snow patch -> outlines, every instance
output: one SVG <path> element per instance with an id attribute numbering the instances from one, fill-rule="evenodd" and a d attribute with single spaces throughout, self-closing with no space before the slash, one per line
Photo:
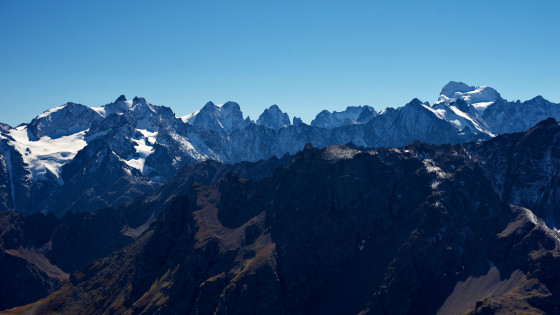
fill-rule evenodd
<path id="1" fill-rule="evenodd" d="M 442 179 L 446 178 L 450 175 L 446 173 L 439 167 L 438 167 L 432 159 L 425 159 L 421 161 L 424 165 L 424 166 L 429 173 L 435 173 L 437 177 L 437 178 Z"/>
<path id="2" fill-rule="evenodd" d="M 84 130 L 73 134 L 53 139 L 47 136 L 42 137 L 37 140 L 30 140 L 28 134 L 27 126 L 23 125 L 11 130 L 9 134 L 14 140 L 9 142 L 21 155 L 24 162 L 28 165 L 33 181 L 48 179 L 48 172 L 53 174 L 57 179 L 59 184 L 63 184 L 60 174 L 63 166 L 74 158 L 78 151 L 87 145 L 85 135 L 89 129 Z"/>
<path id="3" fill-rule="evenodd" d="M 422 104 L 422 106 L 430 111 L 439 118 L 445 121 L 446 113 L 444 109 L 439 109 L 433 108 L 429 106 Z"/>
<path id="4" fill-rule="evenodd" d="M 170 135 L 180 146 L 182 151 L 186 153 L 198 161 L 212 159 L 220 162 L 225 160 L 225 158 L 214 153 L 211 149 L 207 147 L 203 139 L 201 139 L 199 135 L 193 133 L 188 135 L 188 138 L 179 135 L 175 133 L 171 133 Z M 204 154 L 202 148 L 206 148 L 209 154 Z M 199 150 L 195 149 L 192 143 L 194 143 Z M 177 160 L 173 163 L 178 163 L 182 161 Z"/>
<path id="5" fill-rule="evenodd" d="M 427 109 L 431 111 L 439 118 L 445 120 L 449 122 L 456 128 L 460 130 L 467 126 L 471 126 L 471 128 L 474 128 L 480 132 L 485 133 L 493 137 L 495 136 L 491 132 L 484 128 L 482 126 L 466 113 L 462 111 L 455 106 L 450 106 L 441 102 L 436 104 L 432 107 L 422 105 Z"/>
<path id="6" fill-rule="evenodd" d="M 346 159 L 352 159 L 356 154 L 360 152 L 360 151 L 350 148 L 341 146 L 328 146 L 330 147 L 326 147 L 323 153 L 323 158 L 326 160 L 330 161 L 334 161 Z"/>
<path id="7" fill-rule="evenodd" d="M 145 129 L 135 129 L 139 132 L 144 136 L 149 143 L 153 145 L 153 144 L 157 143 L 157 137 L 158 133 L 157 131 L 153 132 L 151 132 Z"/>
<path id="8" fill-rule="evenodd" d="M 49 109 L 50 110 L 45 111 L 41 114 L 36 117 L 36 119 L 38 119 L 46 117 L 53 113 L 58 111 L 66 107 L 66 103 L 65 105 L 63 105 Z"/>
<path id="9" fill-rule="evenodd" d="M 450 86 L 445 86 L 438 100 L 435 105 L 442 103 L 448 104 L 457 100 L 457 99 L 461 99 L 475 107 L 480 114 L 482 114 L 486 108 L 496 101 L 500 96 L 498 92 L 492 88 L 488 86 L 470 87 L 461 83 Z M 449 87 L 449 89 L 445 89 Z"/>
<path id="10" fill-rule="evenodd" d="M 486 133 L 488 133 L 490 136 L 495 137 L 495 135 L 485 129 L 476 122 L 468 115 L 454 106 L 450 106 L 448 107 L 452 110 L 454 114 L 463 119 L 463 123 L 466 127 L 467 124 L 466 121 L 470 122 L 477 130 Z"/>
<path id="11" fill-rule="evenodd" d="M 106 116 L 106 111 L 104 107 L 89 107 L 103 117 L 105 118 Z"/>
<path id="12" fill-rule="evenodd" d="M 141 138 L 143 139 L 130 139 L 137 144 L 133 146 L 136 150 L 136 157 L 123 160 L 127 165 L 133 168 L 138 169 L 142 174 L 144 171 L 144 167 L 146 158 L 152 153 L 154 152 L 154 148 L 150 146 L 146 143 L 148 139 Z"/>
<path id="13" fill-rule="evenodd" d="M 485 110 L 488 107 L 495 102 L 493 101 L 489 102 L 482 102 L 474 103 L 470 104 L 480 113 L 478 114 L 482 114 Z"/>
<path id="14" fill-rule="evenodd" d="M 457 128 L 461 128 L 462 126 L 461 122 L 459 120 L 455 119 L 456 120 L 449 120 L 449 122 L 455 126 Z"/>
<path id="15" fill-rule="evenodd" d="M 200 110 L 198 110 L 190 114 L 180 117 L 181 120 L 185 123 L 191 123 L 193 122 L 196 115 L 200 113 Z"/>

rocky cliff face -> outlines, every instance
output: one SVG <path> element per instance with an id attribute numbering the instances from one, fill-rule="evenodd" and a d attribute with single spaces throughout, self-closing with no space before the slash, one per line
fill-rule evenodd
<path id="1" fill-rule="evenodd" d="M 277 130 L 287 127 L 291 125 L 290 119 L 287 113 L 282 112 L 277 105 L 273 105 L 267 109 L 261 114 L 256 122 L 258 125 L 262 125 L 268 127 L 272 129 Z"/>
<path id="2" fill-rule="evenodd" d="M 79 104 L 70 102 L 59 107 L 56 107 L 47 111 L 33 119 L 27 127 L 28 132 L 33 140 L 37 140 L 43 137 L 47 136 L 51 138 L 55 138 L 71 134 L 88 129 L 91 124 L 102 120 L 103 118 L 101 114 L 89 107 Z"/>
<path id="3" fill-rule="evenodd" d="M 483 143 L 471 144 L 465 146 L 469 153 L 477 158 L 494 188 L 504 200 L 510 203 L 530 208 L 536 215 L 544 220 L 549 227 L 558 229 L 560 225 L 560 214 L 557 209 L 560 204 L 560 136 L 559 123 L 553 119 L 547 119 L 526 132 L 505 135 Z"/>
<path id="4" fill-rule="evenodd" d="M 518 101 L 514 102 L 510 102 L 500 99 L 490 105 L 484 112 L 482 117 L 490 128 L 497 134 L 514 132 L 526 130 L 530 128 L 539 122 L 550 117 L 559 120 L 560 110 L 560 104 L 552 103 L 540 96 L 538 96 L 530 100 L 523 102 Z"/>
<path id="5" fill-rule="evenodd" d="M 314 120 L 311 121 L 311 125 L 323 128 L 330 129 L 347 125 L 362 124 L 367 122 L 377 115 L 376 111 L 372 107 L 365 105 L 367 106 L 350 106 L 346 108 L 346 110 L 339 112 L 335 111 L 331 112 L 327 110 L 324 110 L 319 113 Z"/>
<path id="6" fill-rule="evenodd" d="M 531 313 L 558 313 L 560 309 L 560 244 L 558 232 L 546 224 L 545 212 L 530 210 L 532 199 L 511 199 L 510 191 L 518 191 L 520 181 L 536 177 L 541 187 L 554 187 L 555 177 L 549 177 L 549 186 L 540 183 L 546 175 L 539 173 L 556 164 L 560 124 L 550 119 L 524 133 L 502 136 L 481 144 L 435 146 L 419 143 L 400 149 L 359 150 L 343 146 L 333 146 L 317 149 L 308 144 L 292 163 L 259 180 L 251 180 L 231 173 L 215 186 L 194 185 L 186 195 L 175 195 L 158 221 L 133 244 L 94 263 L 82 273 L 74 273 L 62 287 L 40 302 L 17 310 L 39 313 L 51 312 L 70 313 L 300 313 L 425 314 L 457 312 L 462 313 L 505 313 L 521 309 Z M 493 184 L 503 177 L 505 191 Z M 544 193 L 536 204 L 542 204 L 548 197 Z M 519 160 L 521 152 L 532 154 Z"/>

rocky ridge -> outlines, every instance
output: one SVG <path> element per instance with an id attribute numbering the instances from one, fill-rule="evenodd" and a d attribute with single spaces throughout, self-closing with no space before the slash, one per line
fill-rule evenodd
<path id="1" fill-rule="evenodd" d="M 184 166 L 207 160 L 231 163 L 254 161 L 296 153 L 308 142 L 317 147 L 344 143 L 366 148 L 404 146 L 416 141 L 437 144 L 456 144 L 490 139 L 498 134 L 526 130 L 538 122 L 549 117 L 560 119 L 560 105 L 538 97 L 526 102 L 508 102 L 490 87 L 471 87 L 461 83 L 451 82 L 443 88 L 438 101 L 434 105 L 415 99 L 398 109 L 388 108 L 378 113 L 370 106 L 351 106 L 341 112 L 321 111 L 309 126 L 295 117 L 292 125 L 288 115 L 275 106 L 266 109 L 256 122 L 244 117 L 238 104 L 233 102 L 217 105 L 209 102 L 199 111 L 178 119 L 170 108 L 151 104 L 142 98 L 127 99 L 123 95 L 111 103 L 101 107 L 92 107 L 71 103 L 51 109 L 38 116 L 31 123 L 13 127 L 3 125 L 0 129 L 0 210 L 16 210 L 27 214 L 39 211 L 60 216 L 69 210 L 76 212 L 100 209 L 111 205 L 130 201 L 146 193 L 153 193 Z"/>
<path id="2" fill-rule="evenodd" d="M 45 215 L 38 213 L 25 216 L 19 212 L 9 211 L 0 212 L 0 310 L 32 302 L 45 296 L 56 288 L 62 280 L 67 279 L 70 273 L 82 270 L 96 259 L 101 258 L 132 243 L 154 223 L 161 212 L 178 196 L 187 194 L 194 183 L 209 185 L 215 184 L 227 174 L 231 172 L 256 180 L 266 177 L 279 167 L 287 165 L 292 157 L 287 155 L 280 159 L 274 157 L 265 161 L 253 163 L 245 162 L 232 165 L 228 165 L 213 161 L 205 161 L 192 166 L 186 166 L 175 176 L 155 193 L 145 196 L 123 205 L 105 208 L 92 212 L 67 212 L 60 218 L 56 218 L 52 213 Z"/>

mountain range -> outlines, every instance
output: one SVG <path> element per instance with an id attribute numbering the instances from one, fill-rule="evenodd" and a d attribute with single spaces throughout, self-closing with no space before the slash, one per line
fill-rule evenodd
<path id="1" fill-rule="evenodd" d="M 560 312 L 560 243 L 558 206 L 560 197 L 560 123 L 551 117 L 526 131 L 495 136 L 491 140 L 452 145 L 415 142 L 400 148 L 366 148 L 338 145 L 317 148 L 309 144 L 296 154 L 254 162 L 226 164 L 211 160 L 184 167 L 155 193 L 95 212 L 67 212 L 60 218 L 39 213 L 27 216 L 11 211 L 0 213 L 0 247 L 1 297 L 18 298 L 20 305 L 49 294 L 35 303 L 5 311 L 20 314 L 78 313 L 127 314 L 205 314 L 216 313 L 311 314 L 338 313 L 382 314 L 510 314 L 520 312 L 535 314 L 556 314 Z M 32 288 L 42 288 L 31 298 L 27 296 Z M 19 286 L 8 290 L 11 283 Z"/>
<path id="2" fill-rule="evenodd" d="M 28 214 L 36 212 L 52 213 L 59 217 L 70 210 L 76 212 L 97 210 L 113 204 L 125 203 L 145 194 L 153 193 L 185 166 L 208 160 L 231 164 L 246 161 L 257 161 L 299 152 L 307 142 L 317 147 L 342 144 L 368 148 L 404 146 L 416 141 L 434 144 L 455 144 L 488 140 L 500 134 L 526 130 L 547 117 L 560 118 L 560 105 L 550 102 L 539 96 L 524 102 L 508 102 L 497 91 L 487 86 L 475 87 L 458 82 L 450 82 L 442 89 L 438 101 L 431 105 L 416 99 L 399 108 L 390 108 L 377 112 L 371 106 L 351 106 L 341 112 L 321 111 L 309 126 L 296 117 L 292 119 L 276 105 L 266 109 L 255 122 L 243 116 L 239 104 L 232 102 L 216 105 L 209 101 L 202 109 L 186 116 L 177 117 L 170 108 L 151 104 L 142 98 L 127 99 L 122 95 L 111 103 L 98 108 L 73 103 L 69 103 L 47 110 L 28 123 L 16 127 L 0 124 L 0 210 L 13 210 Z"/>
<path id="3" fill-rule="evenodd" d="M 0 229 L 0 310 L 30 303 L 7 313 L 343 313 L 446 314 L 454 312 L 492 314 L 523 310 L 530 313 L 558 313 L 560 309 L 559 265 L 560 249 L 560 123 L 560 104 L 550 103 L 540 96 L 526 102 L 506 102 L 494 89 L 449 82 L 433 105 L 414 99 L 403 107 L 376 112 L 371 106 L 352 106 L 341 112 L 321 111 L 309 126 L 273 104 L 255 122 L 243 116 L 238 104 L 231 102 L 220 105 L 209 103 L 193 114 L 177 118 L 170 108 L 153 105 L 141 98 L 127 99 L 123 96 L 100 108 L 70 103 L 50 109 L 28 123 L 16 127 L 0 124 Z"/>

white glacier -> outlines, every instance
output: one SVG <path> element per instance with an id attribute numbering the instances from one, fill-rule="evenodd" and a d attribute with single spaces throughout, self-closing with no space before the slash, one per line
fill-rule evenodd
<path id="1" fill-rule="evenodd" d="M 41 114 L 36 117 L 38 119 L 46 117 L 53 113 L 58 111 L 66 107 L 66 104 L 63 105 L 49 109 L 45 111 Z"/>
<path id="2" fill-rule="evenodd" d="M 27 126 L 23 125 L 10 130 L 9 134 L 14 140 L 9 142 L 21 155 L 23 160 L 29 167 L 33 181 L 46 178 L 48 172 L 52 173 L 62 185 L 62 180 L 60 177 L 62 166 L 72 160 L 79 150 L 85 147 L 87 144 L 85 137 L 87 130 L 85 130 L 69 135 L 53 139 L 47 136 L 42 137 L 37 140 L 30 140 L 28 134 Z"/>
<path id="3" fill-rule="evenodd" d="M 144 168 L 145 162 L 147 157 L 154 152 L 154 148 L 147 144 L 148 140 L 144 138 L 138 139 L 130 139 L 135 143 L 134 147 L 136 152 L 133 156 L 126 159 L 121 159 L 129 166 L 138 170 L 143 174 L 144 172 Z"/>

